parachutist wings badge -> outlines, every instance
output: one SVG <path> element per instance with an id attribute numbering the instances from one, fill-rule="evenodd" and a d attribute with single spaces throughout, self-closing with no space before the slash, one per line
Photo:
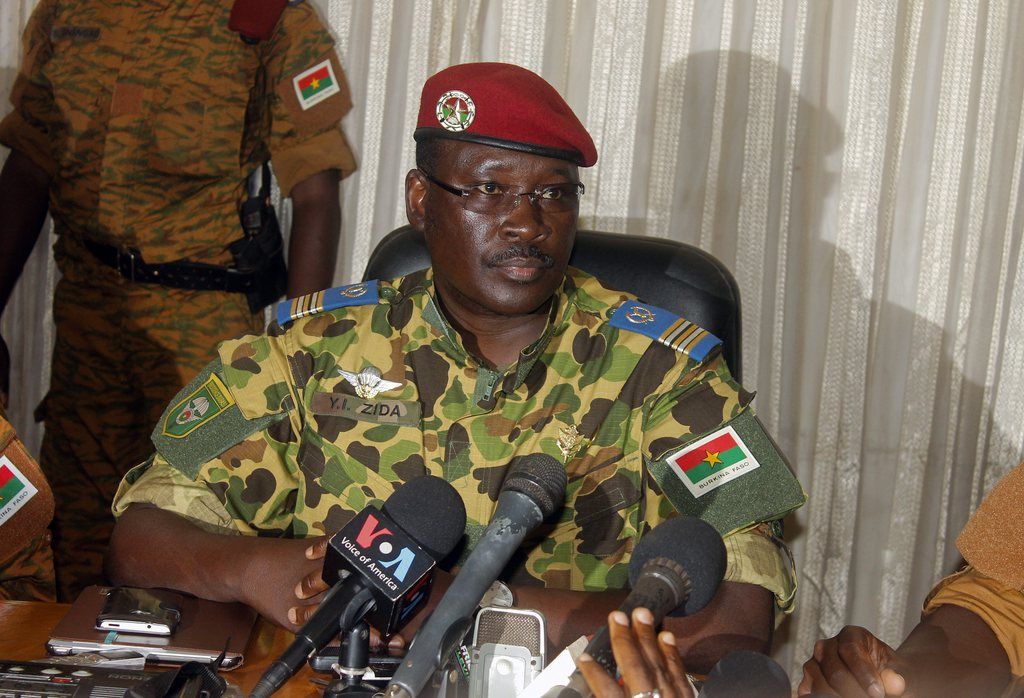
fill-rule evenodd
<path id="1" fill-rule="evenodd" d="M 340 375 L 353 386 L 358 396 L 365 399 L 372 399 L 382 392 L 389 391 L 401 387 L 402 383 L 383 379 L 381 371 L 374 367 L 367 367 L 356 373 L 350 372 L 339 368 Z"/>

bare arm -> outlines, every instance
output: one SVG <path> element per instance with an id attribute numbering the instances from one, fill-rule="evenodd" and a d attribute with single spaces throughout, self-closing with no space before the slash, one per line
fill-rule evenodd
<path id="1" fill-rule="evenodd" d="M 305 553 L 312 541 L 300 539 L 261 538 L 212 533 L 196 526 L 183 517 L 151 506 L 133 504 L 119 519 L 115 527 L 106 560 L 106 573 L 114 583 L 145 587 L 164 587 L 179 590 L 210 600 L 243 602 L 280 625 L 294 631 L 306 617 L 290 609 L 320 602 L 320 594 L 301 600 L 297 598 L 296 585 L 306 576 L 320 573 L 323 561 L 311 558 Z"/>
<path id="2" fill-rule="evenodd" d="M 49 185 L 50 179 L 46 172 L 25 155 L 16 150 L 11 152 L 0 172 L 0 253 L 0 316 L 6 307 L 21 272 L 39 236 L 48 208 Z M 6 404 L 9 387 L 9 358 L 5 344 L 0 337 L 0 403 Z"/>
<path id="3" fill-rule="evenodd" d="M 341 217 L 339 198 L 339 171 L 333 169 L 320 172 L 295 185 L 291 192 L 293 215 L 288 259 L 289 267 L 287 293 L 290 298 L 330 287 L 332 283 L 336 260 L 340 233 Z"/>
<path id="4" fill-rule="evenodd" d="M 896 652 L 895 667 L 905 680 L 908 694 L 921 696 L 942 695 L 999 695 L 1011 679 L 1009 661 L 1004 649 L 990 628 L 980 617 L 968 610 L 954 605 L 943 605 L 927 616 L 915 627 Z"/>
<path id="5" fill-rule="evenodd" d="M 976 614 L 959 606 L 943 605 L 927 616 L 917 625 L 899 648 L 894 651 L 864 628 L 847 625 L 836 637 L 816 642 L 813 657 L 804 664 L 804 675 L 799 687 L 799 695 L 815 691 L 851 696 L 869 696 L 879 698 L 886 696 L 974 695 L 979 696 L 999 695 L 1010 680 L 1009 659 L 993 632 Z"/>

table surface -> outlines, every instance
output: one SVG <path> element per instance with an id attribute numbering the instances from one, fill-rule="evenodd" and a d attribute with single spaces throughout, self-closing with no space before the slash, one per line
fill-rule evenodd
<path id="1" fill-rule="evenodd" d="M 70 610 L 70 605 L 19 601 L 0 601 L 0 659 L 29 661 L 46 657 L 45 644 L 57 622 Z M 245 661 L 240 668 L 222 673 L 225 679 L 239 686 L 248 695 L 268 664 L 282 653 L 293 637 L 290 633 L 260 618 L 245 653 Z M 328 675 L 314 673 L 306 666 L 274 695 L 284 698 L 319 698 L 325 685 L 312 682 L 332 678 Z"/>

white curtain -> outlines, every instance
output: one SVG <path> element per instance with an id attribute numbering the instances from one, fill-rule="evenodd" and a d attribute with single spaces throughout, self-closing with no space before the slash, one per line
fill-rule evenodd
<path id="1" fill-rule="evenodd" d="M 316 0 L 339 44 L 357 106 L 343 123 L 361 166 L 343 185 L 344 232 L 337 282 L 356 280 L 375 242 L 404 221 L 402 178 L 413 163 L 412 132 L 422 80 L 445 65 L 472 60 L 510 60 L 539 72 L 562 92 L 594 135 L 601 161 L 584 173 L 583 227 L 673 238 L 709 249 L 733 269 L 743 292 L 745 385 L 759 391 L 756 406 L 810 493 L 810 502 L 787 526 L 801 574 L 798 611 L 777 637 L 778 655 L 795 680 L 814 640 L 851 621 L 876 629 L 885 640 L 897 643 L 917 619 L 922 598 L 937 578 L 956 565 L 955 536 L 985 491 L 1023 456 L 1024 446 L 1024 280 L 1021 276 L 1021 164 L 1024 153 L 1024 6 L 1013 0 L 888 1 L 884 0 L 558 0 L 529 2 L 509 0 Z M 45 386 L 50 327 L 46 298 L 53 274 L 41 243 L 2 322 L 15 357 L 14 418 L 33 446 L 39 443 L 29 413 Z M 0 7 L 0 90 L 8 91 L 17 61 L 17 36 L 32 0 L 6 0 Z"/>

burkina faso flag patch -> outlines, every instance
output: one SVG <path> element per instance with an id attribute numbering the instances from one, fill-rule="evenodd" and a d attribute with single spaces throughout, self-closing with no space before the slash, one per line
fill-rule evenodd
<path id="1" fill-rule="evenodd" d="M 306 110 L 340 91 L 339 85 L 330 60 L 327 59 L 307 70 L 300 73 L 293 78 L 293 82 L 299 103 L 302 109 Z"/>
<path id="2" fill-rule="evenodd" d="M 7 456 L 0 455 L 0 523 L 12 516 L 38 492 L 36 488 L 32 483 L 14 464 Z"/>
<path id="3" fill-rule="evenodd" d="M 726 426 L 688 445 L 666 458 L 673 471 L 695 498 L 699 497 L 740 476 L 759 467 L 760 464 L 734 429 L 730 426 Z"/>

